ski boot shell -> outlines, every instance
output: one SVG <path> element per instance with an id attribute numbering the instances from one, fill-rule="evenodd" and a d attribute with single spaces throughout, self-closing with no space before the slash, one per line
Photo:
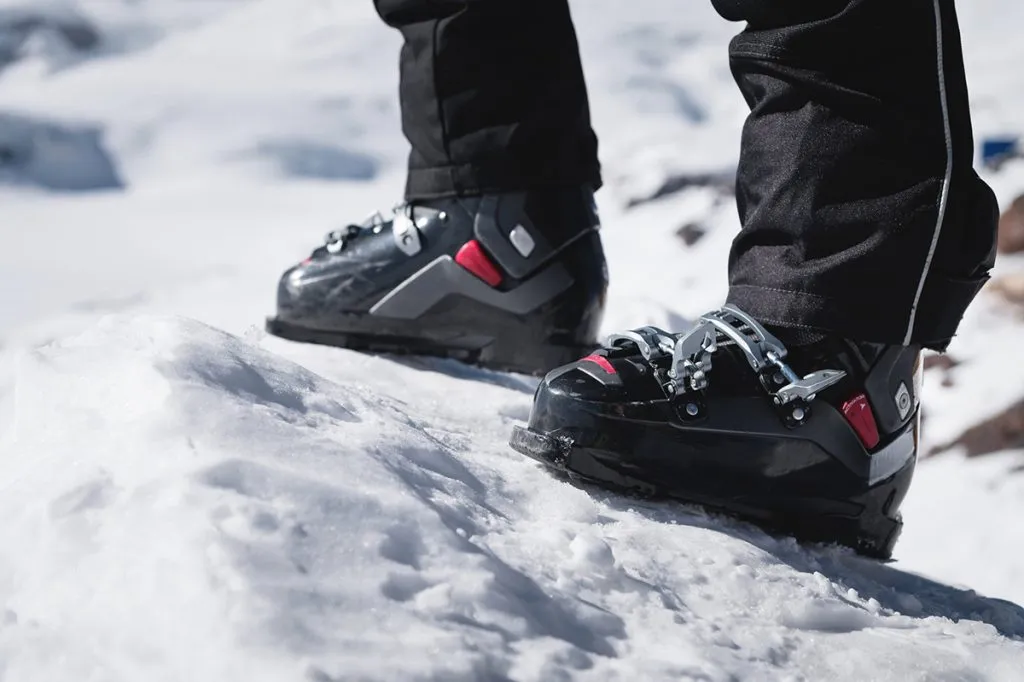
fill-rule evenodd
<path id="1" fill-rule="evenodd" d="M 515 427 L 510 444 L 514 449 L 572 477 L 647 496 L 672 498 L 744 518 L 770 530 L 791 534 L 801 541 L 837 543 L 873 557 L 888 558 L 902 526 L 898 509 L 910 484 L 916 460 L 919 425 L 919 349 L 835 341 L 791 352 L 742 310 L 728 306 L 702 317 L 696 329 L 685 335 L 673 335 L 650 327 L 611 337 L 599 352 L 549 373 L 537 389 L 528 427 Z"/>
<path id="2" fill-rule="evenodd" d="M 289 339 L 377 352 L 447 357 L 495 369 L 539 375 L 592 351 L 597 345 L 596 334 L 603 312 L 607 274 L 593 194 L 587 187 L 470 197 L 454 197 L 398 207 L 388 220 L 378 214 L 362 224 L 328 234 L 325 245 L 283 275 L 278 288 L 277 315 L 267 321 L 268 332 Z"/>

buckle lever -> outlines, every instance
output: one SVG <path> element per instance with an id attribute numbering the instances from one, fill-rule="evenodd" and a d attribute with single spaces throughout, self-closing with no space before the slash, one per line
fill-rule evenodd
<path id="1" fill-rule="evenodd" d="M 713 355 L 726 345 L 735 346 L 743 355 L 754 373 L 761 377 L 769 372 L 780 375 L 785 384 L 775 390 L 772 381 L 760 382 L 776 406 L 783 408 L 788 422 L 798 426 L 806 420 L 807 408 L 820 392 L 840 381 L 847 374 L 842 370 L 822 369 L 801 377 L 784 361 L 788 353 L 785 346 L 755 319 L 734 305 L 728 304 L 719 309 L 702 315 L 695 326 L 684 334 L 671 334 L 652 325 L 610 336 L 604 344 L 609 350 L 635 344 L 643 358 L 653 367 L 668 398 L 701 392 L 709 387 Z M 661 366 L 669 358 L 667 372 Z"/>

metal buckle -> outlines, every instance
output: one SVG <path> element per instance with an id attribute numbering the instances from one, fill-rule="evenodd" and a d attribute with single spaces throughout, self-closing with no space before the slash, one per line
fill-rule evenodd
<path id="1" fill-rule="evenodd" d="M 350 239 L 356 236 L 363 228 L 357 225 L 349 225 L 339 230 L 334 230 L 328 233 L 324 239 L 327 251 L 333 254 L 340 253 L 345 247 Z"/>
<path id="2" fill-rule="evenodd" d="M 329 253 L 337 254 L 343 251 L 350 241 L 366 231 L 371 231 L 376 234 L 382 231 L 387 222 L 383 214 L 379 210 L 370 214 L 361 224 L 350 224 L 341 229 L 329 231 L 324 239 L 326 248 Z M 409 255 L 414 255 L 422 249 L 422 245 L 419 233 L 411 216 L 411 206 L 405 202 L 394 207 L 392 227 L 394 239 L 398 248 Z"/>
<path id="3" fill-rule="evenodd" d="M 612 335 L 607 338 L 604 345 L 609 348 L 615 348 L 630 343 L 635 344 L 643 357 L 650 362 L 672 354 L 676 341 L 677 336 L 653 326 L 646 326 L 634 330 Z"/>
<path id="4" fill-rule="evenodd" d="M 392 232 L 396 247 L 409 256 L 414 256 L 422 250 L 422 244 L 419 231 L 413 219 L 411 206 L 407 205 L 400 210 L 396 210 L 392 224 Z"/>
<path id="5" fill-rule="evenodd" d="M 605 347 L 614 348 L 630 343 L 636 345 L 641 354 L 651 365 L 665 357 L 672 357 L 662 384 L 669 398 L 702 391 L 709 386 L 713 355 L 724 345 L 732 345 L 742 352 L 753 372 L 762 379 L 761 384 L 778 407 L 794 406 L 786 413 L 796 423 L 803 421 L 805 414 L 803 407 L 813 401 L 821 391 L 839 382 L 846 374 L 842 370 L 823 369 L 801 377 L 784 361 L 788 354 L 787 348 L 755 319 L 734 305 L 728 304 L 719 309 L 702 315 L 693 329 L 683 334 L 672 334 L 650 326 L 611 336 L 605 342 Z M 774 391 L 769 387 L 786 382 Z M 774 379 L 781 375 L 781 382 Z"/>

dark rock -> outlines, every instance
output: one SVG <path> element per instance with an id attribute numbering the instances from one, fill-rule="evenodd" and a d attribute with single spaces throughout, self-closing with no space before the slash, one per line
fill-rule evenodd
<path id="1" fill-rule="evenodd" d="M 957 447 L 963 447 L 968 457 L 973 457 L 1018 448 L 1024 447 L 1024 399 L 999 414 L 967 430 L 953 441 L 935 448 L 928 453 L 929 456 Z"/>
<path id="2" fill-rule="evenodd" d="M 665 179 L 659 187 L 649 195 L 641 197 L 634 197 L 627 202 L 627 208 L 631 208 L 655 201 L 691 188 L 710 188 L 715 190 L 720 194 L 733 195 L 735 191 L 735 174 L 732 170 L 728 172 L 691 173 L 683 173 L 672 175 Z"/>
<path id="3" fill-rule="evenodd" d="M 704 237 L 707 231 L 702 225 L 695 223 L 687 223 L 679 228 L 675 233 L 684 243 L 687 247 L 692 246 L 697 243 L 700 239 Z"/>
<path id="4" fill-rule="evenodd" d="M 942 377 L 940 381 L 942 386 L 947 387 L 953 386 L 955 382 L 951 370 L 961 363 L 951 356 L 946 354 L 929 354 L 924 356 L 924 369 L 927 373 L 929 371 L 942 372 Z"/>
<path id="5" fill-rule="evenodd" d="M 1024 273 L 1011 273 L 993 280 L 987 284 L 986 289 L 1002 297 L 1008 303 L 1019 306 L 1024 306 Z"/>
<path id="6" fill-rule="evenodd" d="M 930 354 L 925 356 L 923 365 L 925 371 L 936 369 L 947 371 L 959 365 L 960 362 L 948 354 Z"/>

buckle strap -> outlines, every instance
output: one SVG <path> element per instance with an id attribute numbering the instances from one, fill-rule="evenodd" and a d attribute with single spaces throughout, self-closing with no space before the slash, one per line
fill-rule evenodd
<path id="1" fill-rule="evenodd" d="M 669 398 L 701 392 L 709 386 L 713 355 L 723 346 L 730 345 L 740 350 L 763 387 L 776 406 L 811 403 L 819 392 L 839 382 L 847 374 L 842 370 L 822 369 L 801 377 L 784 361 L 789 352 L 784 344 L 762 326 L 757 320 L 734 305 L 728 304 L 721 308 L 702 315 L 693 329 L 683 334 L 672 334 L 656 327 L 649 326 L 609 336 L 604 345 L 610 350 L 634 344 L 659 378 Z M 666 358 L 670 358 L 667 370 L 663 367 Z"/>

